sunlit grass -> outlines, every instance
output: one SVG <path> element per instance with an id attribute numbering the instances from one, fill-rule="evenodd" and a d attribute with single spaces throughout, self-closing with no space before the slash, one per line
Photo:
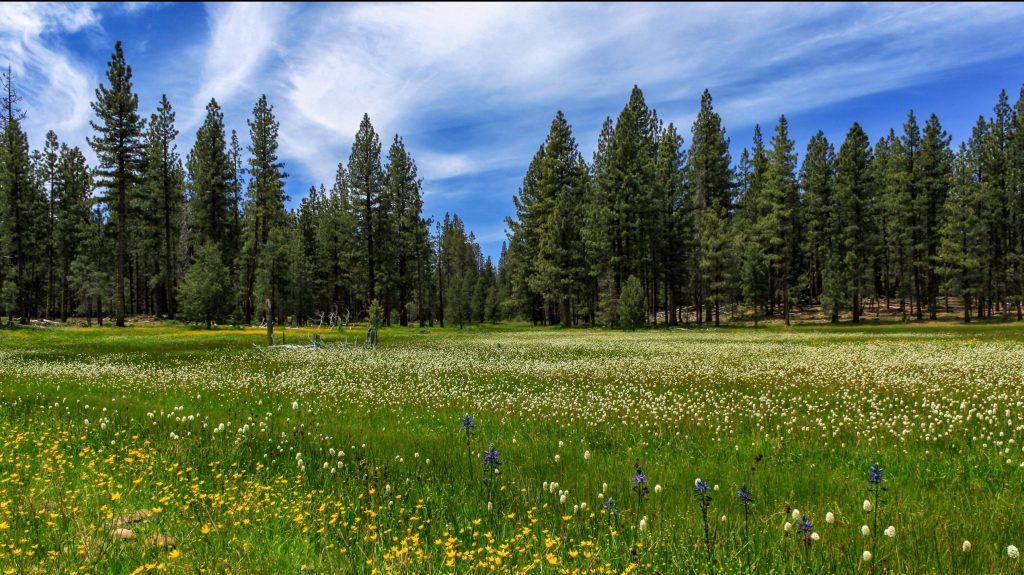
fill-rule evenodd
<path id="1" fill-rule="evenodd" d="M 902 326 L 902 325 L 620 332 L 500 327 L 456 330 L 384 329 L 378 349 L 364 348 L 361 331 L 320 331 L 328 349 L 265 349 L 262 330 L 181 328 L 22 329 L 0 334 L 0 573 L 115 573 L 162 569 L 174 572 L 540 572 L 868 572 L 1021 572 L 1021 563 L 1008 557 L 1007 546 L 1024 544 L 1022 431 L 1024 427 L 1024 329 L 1013 324 Z M 885 470 L 888 498 L 877 519 L 864 511 L 869 467 L 877 461 Z M 707 548 L 694 486 L 698 476 L 709 484 L 711 550 Z M 493 442 L 503 461 L 493 489 L 483 481 L 482 454 Z M 747 527 L 735 492 L 747 481 L 755 500 Z M 641 464 L 651 490 L 640 503 L 632 482 L 635 462 Z M 287 344 L 309 344 L 316 329 L 284 329 Z M 818 537 L 807 547 L 792 509 L 808 517 Z M 459 421 L 468 412 L 477 425 L 468 456 Z M 117 523 L 140 509 L 154 513 L 140 522 Z M 135 540 L 113 539 L 112 531 L 130 528 Z"/>

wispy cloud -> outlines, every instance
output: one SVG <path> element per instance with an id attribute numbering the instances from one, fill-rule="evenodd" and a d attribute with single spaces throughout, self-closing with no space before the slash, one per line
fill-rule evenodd
<path id="1" fill-rule="evenodd" d="M 279 45 L 282 33 L 281 28 L 289 11 L 288 5 L 278 3 L 236 3 L 232 4 L 211 4 L 207 6 L 210 36 L 204 52 L 199 85 L 193 88 L 191 110 L 183 125 L 187 128 L 193 128 L 201 121 L 204 108 L 211 98 L 216 98 L 222 106 L 230 105 L 237 97 L 242 96 L 254 102 L 259 92 L 268 90 L 273 84 L 271 80 L 279 71 L 261 74 L 274 50 L 286 48 Z"/>
<path id="2" fill-rule="evenodd" d="M 91 111 L 89 104 L 96 84 L 96 74 L 78 62 L 62 44 L 61 36 L 99 25 L 99 18 L 91 5 L 40 4 L 28 3 L 0 3 L 0 21 L 5 23 L 0 29 L 0 64 L 5 68 L 10 65 L 14 76 L 17 89 L 25 99 L 29 113 L 25 124 L 34 145 L 41 145 L 39 138 L 48 130 L 54 130 L 62 137 L 83 142 Z"/>
<path id="3" fill-rule="evenodd" d="M 567 112 L 584 155 L 591 154 L 602 119 L 619 112 L 633 84 L 639 84 L 662 118 L 688 133 L 702 90 L 710 87 L 731 134 L 756 122 L 771 123 L 778 115 L 836 109 L 856 99 L 962 76 L 986 63 L 1024 58 L 1024 6 L 1013 4 L 532 4 L 373 4 L 210 4 L 205 10 L 208 35 L 197 22 L 181 23 L 190 40 L 174 45 L 152 43 L 131 62 L 138 72 L 152 62 L 167 64 L 163 74 L 150 74 L 148 98 L 165 90 L 178 107 L 183 150 L 187 150 L 211 96 L 223 105 L 228 123 L 246 137 L 244 121 L 259 93 L 268 93 L 281 122 L 281 154 L 291 174 L 290 194 L 300 196 L 310 184 L 331 181 L 337 162 L 347 160 L 361 116 L 369 112 L 386 151 L 394 133 L 402 134 L 424 177 L 428 210 L 466 212 L 468 226 L 488 230 L 511 209 L 510 198 L 557 109 Z M 0 56 L 12 60 L 38 127 L 53 127 L 85 140 L 92 91 L 104 72 L 95 61 L 85 67 L 61 40 L 76 31 L 99 29 L 112 39 L 134 30 L 105 29 L 93 5 L 0 4 Z M 175 5 L 130 16 L 134 23 L 152 23 L 185 8 Z M 148 38 L 137 32 L 135 47 Z M 1021 79 L 1007 78 L 1010 89 Z"/>

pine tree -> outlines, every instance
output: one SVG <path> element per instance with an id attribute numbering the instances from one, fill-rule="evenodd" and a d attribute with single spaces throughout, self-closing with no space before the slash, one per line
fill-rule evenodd
<path id="1" fill-rule="evenodd" d="M 24 121 L 27 116 L 26 112 L 19 106 L 23 100 L 22 96 L 18 93 L 15 87 L 11 65 L 8 64 L 7 70 L 0 74 L 0 105 L 0 132 L 6 129 L 7 125 L 12 121 L 16 120 L 20 122 Z"/>
<path id="2" fill-rule="evenodd" d="M 195 249 L 195 260 L 182 280 L 180 287 L 180 297 L 183 315 L 190 321 L 205 322 L 208 329 L 212 326 L 212 322 L 222 318 L 228 305 L 230 282 L 228 275 L 228 268 L 221 259 L 221 249 L 214 241 L 209 241 Z"/>
<path id="3" fill-rule="evenodd" d="M 357 237 L 361 245 L 360 272 L 359 283 L 363 286 L 364 294 L 362 301 L 364 306 L 377 297 L 378 269 L 380 265 L 375 228 L 379 215 L 384 176 L 381 164 L 381 144 L 368 115 L 364 115 L 353 143 L 348 166 L 348 182 L 351 195 L 351 206 L 357 218 Z"/>
<path id="4" fill-rule="evenodd" d="M 633 331 L 645 324 L 647 320 L 647 304 L 642 284 L 636 276 L 630 275 L 626 281 L 619 299 L 619 314 L 623 328 Z"/>
<path id="5" fill-rule="evenodd" d="M 943 207 L 943 222 L 940 231 L 937 258 L 939 272 L 947 278 L 947 287 L 963 299 L 963 315 L 965 323 L 970 323 L 973 299 L 977 294 L 981 282 L 978 246 L 983 242 L 984 227 L 981 223 L 982 214 L 981 187 L 974 177 L 978 170 L 976 153 L 969 149 L 966 144 L 962 144 L 953 164 L 953 181 Z"/>
<path id="6" fill-rule="evenodd" d="M 57 202 L 60 184 L 59 164 L 60 144 L 56 133 L 51 130 L 46 134 L 46 141 L 38 163 L 40 170 L 39 179 L 46 191 L 47 208 L 45 218 L 45 235 L 44 242 L 46 277 L 45 315 L 53 319 L 57 314 L 58 297 L 54 262 L 56 257 L 55 248 L 55 225 Z"/>
<path id="7" fill-rule="evenodd" d="M 919 155 L 916 165 L 919 194 L 914 208 L 921 218 L 922 240 L 919 249 L 918 263 L 921 270 L 919 274 L 924 280 L 925 297 L 928 307 L 929 319 L 937 319 L 937 299 L 939 286 L 941 279 L 937 273 L 937 257 L 942 211 L 950 184 L 952 165 L 952 153 L 950 149 L 950 138 L 942 128 L 936 115 L 932 114 L 926 122 Z"/>
<path id="8" fill-rule="evenodd" d="M 768 158 L 763 195 L 764 211 L 757 226 L 768 239 L 765 252 L 771 285 L 774 289 L 771 298 L 781 295 L 785 325 L 790 326 L 791 288 L 795 287 L 796 273 L 798 263 L 799 235 L 799 198 L 796 174 L 797 155 L 794 151 L 795 143 L 788 137 L 788 123 L 785 116 L 781 116 L 777 125 Z"/>
<path id="9" fill-rule="evenodd" d="M 769 316 L 773 311 L 773 294 L 769 271 L 769 252 L 772 235 L 776 231 L 766 226 L 770 205 L 765 196 L 765 188 L 768 169 L 768 151 L 764 145 L 760 126 L 755 124 L 752 148 L 742 152 L 738 168 L 738 192 L 736 212 L 733 219 L 734 239 L 732 248 L 735 252 L 738 269 L 737 277 L 741 285 L 739 291 L 753 309 L 756 323 L 761 309 Z"/>
<path id="10" fill-rule="evenodd" d="M 174 141 L 178 134 L 175 124 L 175 114 L 165 94 L 155 113 L 151 115 L 146 136 L 145 167 L 143 174 L 143 210 L 146 226 L 144 243 L 157 253 L 155 275 L 148 281 L 154 290 L 155 312 L 174 318 L 176 307 L 177 268 L 176 263 L 178 231 L 182 223 L 185 202 L 184 169 Z"/>
<path id="11" fill-rule="evenodd" d="M 719 115 L 713 111 L 711 94 L 705 89 L 698 114 L 692 129 L 691 145 L 687 160 L 686 176 L 694 214 L 695 239 L 693 281 L 699 321 L 709 321 L 714 317 L 715 325 L 719 325 L 719 308 L 731 283 L 731 273 L 735 266 L 730 257 L 729 219 L 732 208 L 733 181 L 730 165 L 729 143 Z"/>
<path id="12" fill-rule="evenodd" d="M 416 164 L 405 148 L 402 139 L 396 135 L 388 153 L 388 164 L 386 169 L 384 193 L 387 216 L 380 218 L 380 229 L 388 232 L 386 236 L 382 235 L 379 245 L 388 248 L 388 267 L 394 280 L 388 282 L 397 294 L 396 306 L 398 310 L 400 326 L 409 325 L 409 312 L 414 292 L 422 287 L 416 265 L 426 238 L 426 223 L 422 218 L 422 181 L 418 176 Z M 392 307 L 389 293 L 385 297 L 385 309 L 389 319 Z"/>
<path id="13" fill-rule="evenodd" d="M 288 174 L 283 171 L 284 164 L 280 162 L 277 154 L 279 124 L 274 116 L 272 107 L 263 94 L 254 106 L 252 119 L 248 121 L 251 143 L 248 149 L 250 156 L 247 173 L 250 177 L 248 185 L 243 232 L 244 237 L 243 254 L 247 280 L 245 301 L 260 302 L 270 298 L 271 309 L 283 314 L 283 284 L 287 275 L 279 270 L 278 259 L 283 258 L 287 241 L 280 228 L 287 227 L 287 216 L 284 205 L 288 198 L 284 192 L 284 181 Z M 275 236 L 274 253 L 263 257 L 271 240 L 271 236 Z M 248 320 L 253 309 L 249 308 L 246 315 Z"/>
<path id="14" fill-rule="evenodd" d="M 552 122 L 548 137 L 544 145 L 545 153 L 541 161 L 538 188 L 539 201 L 532 206 L 538 211 L 538 249 L 535 255 L 536 274 L 530 278 L 531 288 L 545 298 L 550 322 L 559 322 L 566 326 L 574 324 L 573 308 L 581 299 L 586 279 L 584 264 L 585 248 L 578 224 L 582 216 L 582 208 L 586 197 L 587 175 L 586 164 L 579 153 L 569 125 L 562 113 L 558 112 Z"/>
<path id="15" fill-rule="evenodd" d="M 343 317 L 347 314 L 351 316 L 358 311 L 357 304 L 358 293 L 355 284 L 356 277 L 354 272 L 360 261 L 356 235 L 356 218 L 351 206 L 347 174 L 343 163 L 339 163 L 334 183 L 324 200 L 320 213 L 321 220 L 317 228 L 317 244 L 318 248 L 317 265 L 325 274 L 325 293 L 321 300 L 322 310 Z"/>
<path id="16" fill-rule="evenodd" d="M 58 307 L 61 319 L 65 321 L 75 309 L 75 299 L 72 289 L 72 264 L 84 250 L 90 239 L 90 211 L 92 187 L 92 177 L 85 158 L 79 147 L 72 148 L 62 145 L 60 152 L 58 168 L 59 173 L 54 226 L 54 240 L 56 260 L 50 262 L 50 266 L 57 271 L 60 285 Z"/>
<path id="17" fill-rule="evenodd" d="M 1009 252 L 1008 261 L 1008 271 L 1011 287 L 1011 294 L 1015 297 L 1017 320 L 1024 320 L 1024 86 L 1022 86 L 1020 94 L 1012 112 L 1012 120 L 1009 131 L 1010 145 L 1008 151 L 1008 205 L 1010 215 L 1008 225 L 1010 235 L 1008 243 Z"/>
<path id="18" fill-rule="evenodd" d="M 803 192 L 804 211 L 806 224 L 805 249 L 807 268 L 805 283 L 812 299 L 820 301 L 823 289 L 822 282 L 827 259 L 833 248 L 834 240 L 830 209 L 832 202 L 835 154 L 832 146 L 825 137 L 823 132 L 820 131 L 809 140 L 800 175 L 800 181 Z"/>
<path id="19" fill-rule="evenodd" d="M 45 261 L 47 239 L 46 197 L 31 161 L 27 136 L 22 129 L 20 121 L 15 115 L 7 123 L 2 134 L 3 140 L 0 152 L 0 222 L 3 235 L 0 256 L 5 261 L 4 274 L 0 288 L 0 298 L 11 319 L 16 313 L 24 324 L 40 314 L 40 297 L 45 291 L 45 275 L 42 268 Z"/>
<path id="20" fill-rule="evenodd" d="M 868 286 L 870 265 L 870 243 L 873 232 L 868 210 L 871 200 L 872 183 L 870 170 L 871 148 L 867 136 L 858 123 L 854 123 L 841 146 L 836 162 L 836 178 L 831 207 L 832 215 L 832 233 L 835 239 L 835 247 L 830 254 L 824 281 L 824 298 L 828 306 L 837 312 L 849 304 L 854 322 L 859 322 L 862 311 L 862 300 Z"/>
<path id="21" fill-rule="evenodd" d="M 132 92 L 132 70 L 126 63 L 120 40 L 108 65 L 107 77 L 110 87 L 100 85 L 96 91 L 96 101 L 91 104 L 99 122 L 89 122 L 98 135 L 88 140 L 99 160 L 97 172 L 99 186 L 105 190 L 104 199 L 108 206 L 117 241 L 116 247 L 115 280 L 116 284 L 115 303 L 116 326 L 125 327 L 125 271 L 131 223 L 129 213 L 129 206 L 137 192 L 143 154 L 142 133 L 145 122 L 138 116 L 138 96 Z"/>
<path id="22" fill-rule="evenodd" d="M 542 296 L 531 283 L 530 278 L 536 276 L 536 255 L 539 250 L 540 236 L 539 232 L 546 217 L 540 186 L 542 166 L 546 152 L 543 143 L 529 164 L 521 186 L 513 200 L 516 212 L 515 217 L 507 217 L 508 236 L 507 267 L 515 270 L 510 288 L 510 307 L 516 310 L 517 314 L 529 318 L 535 326 L 547 319 L 544 313 Z"/>
<path id="23" fill-rule="evenodd" d="M 683 256 L 692 249 L 687 240 L 692 236 L 691 224 L 685 213 L 685 183 L 684 170 L 686 155 L 682 148 L 683 140 L 671 122 L 660 138 L 654 172 L 655 219 L 650 235 L 656 257 L 655 264 L 655 281 L 663 286 L 666 311 L 665 321 L 670 325 L 678 324 L 678 310 L 682 295 L 681 291 L 687 280 Z"/>
<path id="24" fill-rule="evenodd" d="M 213 242 L 220 251 L 220 260 L 230 267 L 233 255 L 230 249 L 232 225 L 235 215 L 232 210 L 235 173 L 226 145 L 223 114 L 216 100 L 211 100 L 206 107 L 206 118 L 197 132 L 194 145 L 187 158 L 188 182 L 187 222 L 189 228 L 193 251 L 200 246 Z"/>

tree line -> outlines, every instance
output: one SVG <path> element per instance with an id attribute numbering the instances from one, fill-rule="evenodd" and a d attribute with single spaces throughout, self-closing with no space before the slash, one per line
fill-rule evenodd
<path id="1" fill-rule="evenodd" d="M 636 86 L 617 119 L 606 118 L 590 162 L 581 155 L 566 116 L 558 112 L 525 173 L 497 266 L 487 257 L 457 214 L 436 221 L 423 217 L 422 181 L 401 137 L 395 134 L 386 153 L 368 116 L 363 116 L 347 161 L 339 162 L 333 183 L 311 188 L 292 210 L 284 188 L 288 175 L 278 155 L 278 121 L 266 96 L 259 97 L 248 120 L 249 145 L 226 128 L 221 107 L 211 99 L 191 150 L 181 157 L 174 108 L 164 95 L 148 119 L 141 116 L 129 66 L 118 41 L 93 103 L 93 135 L 87 140 L 99 163 L 90 167 L 82 150 L 48 133 L 41 150 L 31 151 L 22 123 L 26 116 L 9 67 L 3 77 L 0 119 L 0 310 L 11 320 L 111 317 L 122 326 L 126 316 L 142 314 L 207 323 L 343 321 L 363 319 L 372 307 L 385 324 L 458 325 L 518 318 L 544 324 L 636 326 L 645 322 L 720 324 L 723 318 L 791 320 L 795 312 L 819 306 L 834 322 L 845 316 L 857 322 L 872 309 L 923 320 L 958 305 L 965 319 L 1021 316 L 1024 287 L 1024 91 L 1014 106 L 1002 91 L 990 117 L 978 117 L 972 135 L 955 149 L 934 113 L 921 125 L 912 111 L 903 125 L 872 142 L 859 124 L 854 123 L 837 149 L 819 130 L 799 159 L 785 116 L 780 117 L 768 141 L 756 126 L 751 143 L 734 163 L 726 131 L 705 90 L 687 145 L 675 124 L 664 124 Z"/>
<path id="2" fill-rule="evenodd" d="M 237 133 L 225 129 L 224 114 L 215 99 L 210 101 L 191 150 L 183 158 L 175 143 L 178 135 L 174 109 L 165 95 L 148 119 L 141 117 L 130 70 L 119 41 L 93 101 L 93 136 L 87 139 L 99 163 L 90 167 L 81 149 L 63 142 L 49 131 L 42 150 L 31 151 L 22 124 L 26 114 L 9 68 L 3 76 L 0 164 L 0 311 L 24 324 L 35 318 L 110 317 L 122 327 L 126 316 L 142 314 L 207 323 L 297 322 L 358 320 L 374 303 L 382 309 L 384 323 L 455 324 L 497 320 L 497 271 L 458 216 L 446 215 L 439 223 L 422 217 L 422 182 L 400 136 L 394 136 L 384 160 L 380 139 L 367 115 L 362 118 L 348 161 L 339 163 L 332 186 L 312 187 L 295 209 L 288 209 L 285 166 L 278 156 L 279 123 L 266 96 L 259 97 L 248 120 L 249 144 L 243 148 Z"/>
<path id="3" fill-rule="evenodd" d="M 565 116 L 559 111 L 528 168 L 515 200 L 515 216 L 507 219 L 509 242 L 499 265 L 505 313 L 541 324 L 635 325 L 630 307 L 646 306 L 646 318 L 674 325 L 683 322 L 720 324 L 722 318 L 782 318 L 788 326 L 795 310 L 819 306 L 833 322 L 847 316 L 857 323 L 869 311 L 901 314 L 903 320 L 933 318 L 959 301 L 964 319 L 997 317 L 1021 319 L 1024 288 L 1024 89 L 1014 107 L 1002 91 L 990 117 L 979 117 L 969 138 L 956 148 L 934 113 L 921 125 L 912 110 L 900 130 L 891 130 L 873 143 L 858 122 L 854 123 L 837 149 L 820 131 L 811 138 L 800 162 L 785 115 L 780 117 L 767 143 L 759 125 L 736 163 L 730 155 L 730 141 L 706 90 L 686 147 L 676 125 L 664 125 L 636 87 L 616 120 L 606 118 L 591 162 L 582 157 Z M 639 284 L 627 292 L 628 282 Z"/>

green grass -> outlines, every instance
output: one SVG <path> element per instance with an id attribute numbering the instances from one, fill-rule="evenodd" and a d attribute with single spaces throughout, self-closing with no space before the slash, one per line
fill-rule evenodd
<path id="1" fill-rule="evenodd" d="M 15 329 L 0 335 L 0 573 L 127 573 L 143 571 L 261 573 L 338 572 L 733 573 L 883 572 L 906 573 L 1023 573 L 1022 562 L 1008 558 L 1008 545 L 1023 545 L 1024 324 L 949 324 L 927 325 L 807 326 L 619 332 L 506 325 L 460 329 L 385 328 L 375 350 L 358 345 L 363 332 L 320 331 L 328 349 L 267 349 L 262 331 L 173 327 Z M 863 512 L 869 467 L 877 461 L 885 469 L 887 493 L 879 514 Z M 698 476 L 721 489 L 711 491 L 709 549 L 693 484 Z M 142 508 L 155 514 L 129 526 L 137 541 L 113 540 L 111 521 Z M 492 442 L 501 455 L 500 473 L 491 484 L 483 482 L 482 453 Z M 820 539 L 806 546 L 787 507 L 807 515 Z M 747 481 L 756 499 L 746 525 L 735 492 Z M 639 462 L 652 490 L 640 504 L 630 482 Z M 468 451 L 458 420 L 468 412 L 478 425 Z M 307 344 L 315 330 L 286 329 L 287 344 Z M 175 538 L 174 550 L 145 542 L 156 534 Z M 602 508 L 611 496 L 617 515 Z M 895 538 L 881 534 L 891 524 Z"/>

